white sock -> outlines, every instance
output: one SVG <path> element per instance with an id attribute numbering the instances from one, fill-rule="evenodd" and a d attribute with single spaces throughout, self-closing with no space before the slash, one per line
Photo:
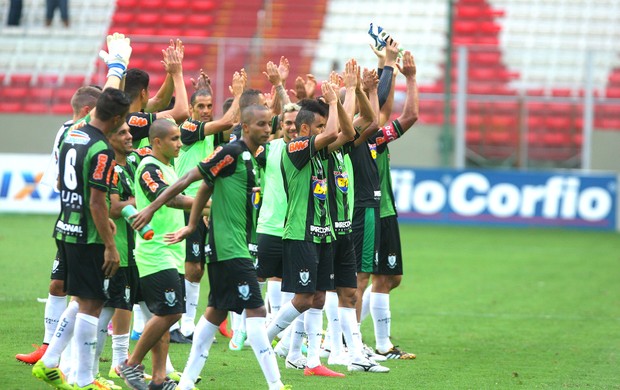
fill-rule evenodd
<path id="1" fill-rule="evenodd" d="M 148 307 L 144 301 L 140 301 L 139 304 L 141 310 L 140 310 L 142 314 L 142 318 L 143 324 L 144 324 L 150 320 L 153 316 L 153 315 L 148 308 Z M 142 331 L 144 327 L 144 325 L 143 325 Z"/>
<path id="2" fill-rule="evenodd" d="M 278 313 L 283 306 L 290 302 L 291 302 L 294 297 L 294 293 L 287 292 L 281 291 L 280 294 L 280 301 Z M 286 337 L 290 337 L 287 335 L 290 335 L 290 330 L 287 334 L 287 332 L 281 332 L 276 336 L 282 339 Z M 276 314 L 272 315 L 270 321 L 270 322 L 277 316 L 277 312 Z"/>
<path id="3" fill-rule="evenodd" d="M 73 334 L 76 317 L 79 307 L 77 301 L 71 301 L 60 317 L 55 332 L 50 340 L 50 344 L 42 358 L 45 366 L 49 368 L 58 367 L 60 356 L 70 341 Z"/>
<path id="4" fill-rule="evenodd" d="M 299 315 L 294 321 L 292 325 L 287 328 L 287 332 L 290 328 L 290 336 L 282 339 L 281 341 L 288 340 L 289 350 L 287 357 L 287 360 L 293 361 L 293 362 L 303 356 L 301 351 L 305 334 L 304 316 Z"/>
<path id="5" fill-rule="evenodd" d="M 271 317 L 275 317 L 280 308 L 282 297 L 281 299 L 282 294 L 281 289 L 281 281 L 271 281 L 271 280 L 267 282 L 267 296 L 268 296 L 271 309 Z"/>
<path id="6" fill-rule="evenodd" d="M 203 314 L 201 315 L 194 332 L 193 341 L 188 359 L 179 384 L 179 388 L 183 390 L 188 390 L 194 388 L 194 384 L 206 362 L 215 335 L 219 327 L 207 321 Z"/>
<path id="7" fill-rule="evenodd" d="M 169 354 L 166 357 L 166 374 L 168 374 L 176 371 L 171 361 Z"/>
<path id="8" fill-rule="evenodd" d="M 267 336 L 264 317 L 250 317 L 246 319 L 247 325 L 247 332 L 252 348 L 268 384 L 274 384 L 280 382 L 280 374 L 275 355 Z"/>
<path id="9" fill-rule="evenodd" d="M 241 315 L 235 312 L 230 312 L 231 316 L 231 321 L 232 325 L 231 328 L 233 331 L 233 333 L 240 332 L 246 332 L 245 319 L 245 310 L 244 310 Z"/>
<path id="10" fill-rule="evenodd" d="M 61 355 L 60 361 L 58 366 L 63 373 L 64 373 L 68 383 L 71 384 L 75 383 L 69 381 L 71 374 L 71 368 L 74 367 L 73 360 L 73 336 L 67 344 Z"/>
<path id="11" fill-rule="evenodd" d="M 76 316 L 74 336 L 76 343 L 76 350 L 73 354 L 77 353 L 78 360 L 76 383 L 79 386 L 86 386 L 94 381 L 94 375 L 92 374 L 94 362 L 94 358 L 97 344 L 97 334 L 98 318 L 79 312 Z"/>
<path id="12" fill-rule="evenodd" d="M 67 306 L 67 300 L 66 296 L 56 296 L 48 293 L 48 298 L 46 302 L 45 309 L 44 319 L 45 331 L 43 342 L 45 344 L 49 344 L 57 326 L 59 319 Z"/>
<path id="13" fill-rule="evenodd" d="M 143 332 L 145 323 L 144 318 L 142 312 L 141 305 L 137 304 L 134 304 L 133 309 L 133 326 L 132 330 L 138 333 L 142 333 Z"/>
<path id="14" fill-rule="evenodd" d="M 178 322 L 175 322 L 169 329 L 170 332 L 172 332 L 176 330 L 180 330 L 180 326 Z"/>
<path id="15" fill-rule="evenodd" d="M 376 345 L 376 349 L 381 352 L 385 352 L 392 348 L 392 344 L 389 339 L 390 330 L 389 329 L 390 325 L 389 308 L 389 294 L 379 293 L 372 292 L 370 299 L 370 309 L 373 320 Z"/>
<path id="16" fill-rule="evenodd" d="M 322 336 L 323 311 L 321 309 L 311 308 L 306 311 L 304 320 L 305 324 L 305 330 L 308 338 L 307 353 L 307 367 L 312 368 L 319 366 L 321 364 L 319 354 L 320 347 Z"/>
<path id="17" fill-rule="evenodd" d="M 338 308 L 338 296 L 336 292 L 327 291 L 324 308 L 328 322 L 327 333 L 331 342 L 328 349 L 330 348 L 331 354 L 338 355 L 343 353 L 344 351 L 342 340 L 342 332 Z"/>
<path id="18" fill-rule="evenodd" d="M 362 322 L 367 318 L 370 313 L 370 296 L 371 292 L 372 284 L 369 284 L 367 288 L 365 290 L 362 297 L 362 304 L 360 316 L 360 323 Z"/>
<path id="19" fill-rule="evenodd" d="M 112 335 L 112 363 L 111 367 L 116 367 L 122 363 L 127 359 L 128 355 L 130 335 L 129 333 L 121 335 Z"/>
<path id="20" fill-rule="evenodd" d="M 108 325 L 114 313 L 115 309 L 110 307 L 104 307 L 101 312 L 98 321 L 97 338 L 97 342 L 96 349 L 93 362 L 93 377 L 95 377 L 99 371 L 99 358 L 103 351 L 108 334 Z"/>
<path id="21" fill-rule="evenodd" d="M 200 283 L 191 282 L 186 279 L 185 278 L 186 299 L 186 313 L 183 314 L 181 320 L 181 333 L 186 336 L 190 335 L 194 332 L 195 324 L 195 320 L 199 298 L 200 290 Z"/>
<path id="22" fill-rule="evenodd" d="M 295 318 L 296 318 L 301 314 L 293 305 L 290 301 L 287 304 L 283 305 L 275 318 L 271 322 L 268 326 L 267 329 L 268 338 L 270 342 L 274 339 L 276 335 L 287 328 Z"/>
<path id="23" fill-rule="evenodd" d="M 266 295 L 267 283 L 266 281 L 261 282 L 260 280 L 259 283 L 259 288 L 261 292 L 261 296 L 265 296 Z"/>
<path id="24" fill-rule="evenodd" d="M 347 345 L 348 352 L 351 362 L 359 362 L 366 359 L 362 351 L 362 345 L 356 320 L 356 312 L 355 308 L 338 307 L 340 319 L 340 323 Z"/>

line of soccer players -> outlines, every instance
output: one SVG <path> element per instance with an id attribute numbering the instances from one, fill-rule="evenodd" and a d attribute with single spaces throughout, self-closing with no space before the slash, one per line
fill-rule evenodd
<path id="1" fill-rule="evenodd" d="M 413 55 L 405 51 L 400 65 L 398 44 L 389 37 L 385 50 L 374 50 L 379 59 L 379 71 L 361 69 L 354 59 L 347 62 L 342 76 L 334 73 L 321 86 L 321 97 L 313 98 L 316 83 L 312 77 L 295 79 L 295 104 L 284 89 L 290 66 L 284 57 L 278 65 L 269 62 L 264 73 L 273 86 L 271 95 L 246 88 L 248 79 L 243 69 L 233 75 L 230 91 L 233 95 L 222 118 L 213 121 L 211 80 L 201 71 L 189 104 L 182 76 L 183 44 L 174 40 L 163 52 L 166 80 L 154 98 L 149 98 L 148 73 L 127 67 L 131 53 L 129 41 L 120 33 L 108 37 L 108 53 L 102 53 L 110 72 L 102 92 L 90 86 L 79 89 L 72 100 L 75 124 L 65 124 L 56 140 L 61 211 L 54 233 L 58 248 L 46 310 L 44 346 L 31 354 L 16 357 L 33 365 L 33 375 L 60 389 L 89 389 L 116 388 L 112 381 L 98 380 L 98 362 L 111 318 L 113 325 L 113 359 L 110 377 L 120 376 L 133 389 L 192 389 L 198 381 L 215 334 L 229 312 L 239 313 L 237 330 L 229 348 L 240 350 L 247 336 L 271 390 L 284 388 L 271 344 L 278 336 L 277 354 L 285 357 L 285 367 L 304 370 L 305 375 L 345 376 L 320 364 L 321 354 L 328 354 L 328 365 L 344 364 L 349 371 L 389 372 L 378 360 L 416 358 L 391 344 L 389 292 L 400 284 L 403 269 L 398 226 L 391 188 L 388 143 L 397 139 L 418 120 L 418 101 Z M 181 318 L 180 334 L 194 342 L 182 376 L 174 369 L 167 354 L 170 335 Z M 147 322 L 133 353 L 127 359 L 132 306 L 139 301 Z M 390 121 L 397 68 L 407 82 L 405 105 L 398 119 Z M 205 263 L 208 270 L 210 290 L 208 307 L 195 326 L 196 309 Z M 374 349 L 363 346 L 359 325 L 369 311 L 373 318 L 376 344 Z M 152 379 L 147 386 L 142 361 L 149 350 L 152 355 Z M 259 283 L 267 281 L 271 321 L 266 324 L 267 313 Z M 130 204 L 141 211 L 129 223 L 122 218 L 121 210 Z M 149 222 L 155 235 L 149 240 L 136 233 Z M 328 336 L 321 346 L 323 307 L 328 319 Z M 306 358 L 302 353 L 304 334 L 307 338 Z M 66 309 L 65 293 L 73 297 Z M 174 105 L 168 107 L 174 91 Z"/>

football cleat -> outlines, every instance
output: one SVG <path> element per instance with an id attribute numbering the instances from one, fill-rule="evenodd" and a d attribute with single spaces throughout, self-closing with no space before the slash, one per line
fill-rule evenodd
<path id="1" fill-rule="evenodd" d="M 152 382 L 149 383 L 148 388 L 150 390 L 173 390 L 177 389 L 177 383 L 171 379 L 167 379 L 161 384 L 157 385 Z"/>
<path id="2" fill-rule="evenodd" d="M 364 362 L 353 362 L 348 365 L 348 371 L 370 372 L 375 373 L 386 373 L 390 371 L 389 367 L 382 366 L 368 359 Z"/>
<path id="3" fill-rule="evenodd" d="M 131 389 L 136 390 L 147 390 L 147 387 L 144 376 L 144 365 L 138 364 L 131 366 L 127 364 L 127 360 L 117 367 L 117 371 L 120 376 Z"/>
<path id="4" fill-rule="evenodd" d="M 273 348 L 273 349 L 277 356 L 284 358 L 286 358 L 288 354 L 289 350 L 289 349 L 285 347 L 283 342 L 278 342 Z"/>
<path id="5" fill-rule="evenodd" d="M 179 329 L 175 329 L 175 330 L 170 332 L 170 341 L 171 343 L 184 344 L 191 344 L 192 340 L 186 337 L 181 333 Z"/>
<path id="6" fill-rule="evenodd" d="M 312 368 L 306 367 L 304 370 L 304 375 L 307 376 L 315 376 L 336 377 L 345 377 L 345 375 L 341 373 L 334 371 L 333 371 L 326 367 L 322 365 L 318 365 L 318 366 Z"/>
<path id="7" fill-rule="evenodd" d="M 371 348 L 365 344 L 363 346 L 363 352 L 366 356 L 366 357 L 372 361 L 378 362 L 381 361 L 386 361 L 388 357 L 378 354 L 375 353 L 372 348 Z"/>
<path id="8" fill-rule="evenodd" d="M 234 332 L 232 337 L 229 342 L 229 349 L 233 351 L 239 351 L 243 349 L 245 342 L 247 338 L 247 333 L 242 331 L 237 331 L 239 332 Z"/>
<path id="9" fill-rule="evenodd" d="M 232 338 L 233 335 L 232 332 L 227 329 L 228 321 L 226 318 L 219 326 L 219 331 L 221 335 L 228 338 Z"/>
<path id="10" fill-rule="evenodd" d="M 92 383 L 85 386 L 81 387 L 76 384 L 74 385 L 73 389 L 76 390 L 103 390 L 122 389 L 121 387 L 114 384 L 114 388 L 106 384 L 106 382 L 99 380 L 95 379 Z"/>
<path id="11" fill-rule="evenodd" d="M 73 386 L 68 384 L 65 379 L 65 376 L 59 368 L 47 368 L 44 364 L 42 360 L 40 360 L 34 364 L 32 371 L 33 376 L 43 381 L 56 389 L 63 390 L 73 390 Z"/>
<path id="12" fill-rule="evenodd" d="M 402 351 L 395 346 L 394 345 L 391 349 L 383 353 L 378 350 L 375 351 L 377 355 L 379 355 L 383 356 L 387 359 L 412 360 L 416 358 L 416 355 L 412 353 L 409 353 Z"/>
<path id="13" fill-rule="evenodd" d="M 120 390 L 123 388 L 122 387 L 115 384 L 112 380 L 102 377 L 100 373 L 98 373 L 93 384 L 92 384 L 88 386 L 93 386 L 96 381 L 100 385 L 101 385 L 105 386 L 111 390 Z M 98 389 L 95 386 L 94 389 Z"/>
<path id="14" fill-rule="evenodd" d="M 132 330 L 130 337 L 130 339 L 136 341 L 140 339 L 142 332 L 138 332 L 134 330 Z"/>
<path id="15" fill-rule="evenodd" d="M 331 353 L 330 354 L 327 363 L 329 365 L 342 365 L 347 366 L 350 364 L 350 360 L 348 354 L 344 353 L 339 354 Z"/>
<path id="16" fill-rule="evenodd" d="M 167 374 L 167 378 L 173 381 L 178 384 L 181 380 L 182 373 L 177 371 L 175 371 Z M 202 377 L 200 376 L 198 376 L 195 381 L 195 384 L 198 384 L 202 379 Z"/>
<path id="17" fill-rule="evenodd" d="M 301 357 L 293 361 L 293 360 L 286 359 L 285 363 L 285 367 L 288 368 L 292 369 L 301 370 L 305 369 L 307 366 L 307 360 L 305 357 L 301 356 Z"/>
<path id="18" fill-rule="evenodd" d="M 36 363 L 41 359 L 48 347 L 48 344 L 44 344 L 40 346 L 33 344 L 35 351 L 28 354 L 18 354 L 14 357 L 18 360 L 22 362 L 30 365 L 34 365 Z"/>

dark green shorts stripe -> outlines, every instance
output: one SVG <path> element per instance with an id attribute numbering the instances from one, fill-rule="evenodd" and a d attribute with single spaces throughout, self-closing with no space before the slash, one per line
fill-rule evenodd
<path id="1" fill-rule="evenodd" d="M 375 228 L 376 230 L 375 217 L 376 209 L 372 208 L 366 208 L 364 218 L 364 231 L 362 253 L 361 257 L 362 261 L 361 272 L 372 273 L 373 271 L 373 265 L 375 254 Z"/>

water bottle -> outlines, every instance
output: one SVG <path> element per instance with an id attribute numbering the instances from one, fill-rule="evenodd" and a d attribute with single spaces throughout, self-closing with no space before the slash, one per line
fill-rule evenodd
<path id="1" fill-rule="evenodd" d="M 132 216 L 138 213 L 135 207 L 131 205 L 127 205 L 122 209 L 121 214 L 130 225 L 133 222 L 129 219 Z M 152 239 L 154 235 L 154 232 L 148 223 L 138 232 L 143 239 L 148 240 Z"/>

